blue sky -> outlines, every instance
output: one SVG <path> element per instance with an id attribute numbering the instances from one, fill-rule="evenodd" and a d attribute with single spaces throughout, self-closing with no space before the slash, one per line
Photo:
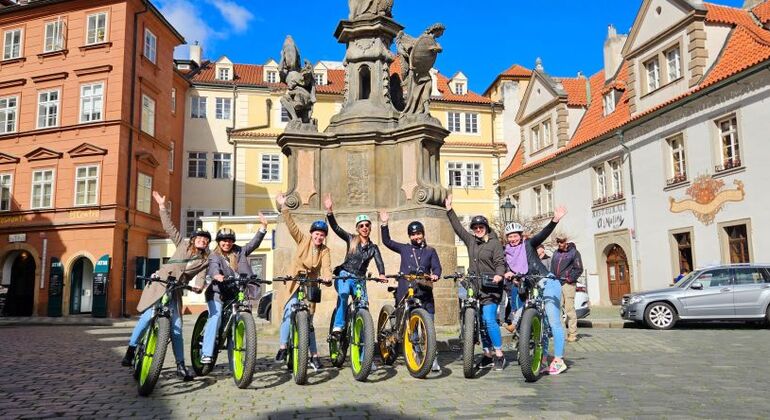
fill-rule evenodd
<path id="1" fill-rule="evenodd" d="M 579 70 L 589 75 L 603 68 L 602 48 L 609 24 L 614 24 L 619 33 L 628 33 L 642 0 L 585 0 L 581 1 L 501 0 L 395 0 L 393 12 L 395 20 L 406 27 L 406 33 L 417 35 L 434 22 L 442 22 L 447 29 L 440 41 L 444 49 L 435 66 L 443 73 L 450 76 L 461 70 L 469 79 L 470 88 L 480 93 L 504 70 L 514 62 L 532 68 L 537 57 L 542 57 L 545 70 L 553 76 L 575 76 Z M 303 57 L 315 63 L 320 60 L 342 60 L 345 46 L 336 42 L 333 33 L 340 20 L 347 17 L 348 9 L 346 0 L 295 0 L 291 2 L 259 0 L 152 0 L 190 43 L 197 40 L 203 45 L 205 58 L 214 59 L 226 54 L 235 63 L 263 64 L 268 58 L 277 58 L 284 38 L 288 33 L 293 36 Z M 715 3 L 740 7 L 744 0 L 714 0 Z M 181 47 L 176 55 L 186 57 L 188 51 Z"/>

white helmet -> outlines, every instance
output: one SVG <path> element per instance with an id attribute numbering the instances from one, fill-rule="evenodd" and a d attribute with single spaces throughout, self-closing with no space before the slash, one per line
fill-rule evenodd
<path id="1" fill-rule="evenodd" d="M 514 222 L 511 223 L 507 224 L 505 228 L 505 234 L 507 235 L 513 233 L 517 233 L 521 234 L 525 231 L 522 225 L 518 223 Z"/>

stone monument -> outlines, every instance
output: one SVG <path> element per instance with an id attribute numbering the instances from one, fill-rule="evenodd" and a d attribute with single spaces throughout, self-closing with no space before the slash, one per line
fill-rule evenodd
<path id="1" fill-rule="evenodd" d="M 306 100 L 306 92 L 312 96 L 314 87 L 298 83 L 289 85 L 285 105 L 300 98 L 300 110 L 277 142 L 288 159 L 288 179 L 287 204 L 299 226 L 306 230 L 313 220 L 326 218 L 321 199 L 328 193 L 334 198 L 336 218 L 342 227 L 353 233 L 355 215 L 368 214 L 373 222 L 372 240 L 380 246 L 388 275 L 398 273 L 400 257 L 381 244 L 377 210 L 384 209 L 391 213 L 389 224 L 393 240 L 407 243 L 406 227 L 411 220 L 419 220 L 425 224 L 427 243 L 437 249 L 445 274 L 454 272 L 456 264 L 455 236 L 448 221 L 443 204 L 448 192 L 440 183 L 440 150 L 448 133 L 435 118 L 429 115 L 430 71 L 441 48 L 435 40 L 445 29 L 440 25 L 433 25 L 416 39 L 403 34 L 404 28 L 391 18 L 392 0 L 350 1 L 349 20 L 341 20 L 334 34 L 338 41 L 346 44 L 344 101 L 340 112 L 332 118 L 329 126 L 323 134 L 312 129 L 312 101 Z M 437 325 L 456 325 L 458 318 L 457 291 L 453 282 L 441 279 L 434 287 Z M 279 221 L 274 256 L 274 272 L 278 275 L 285 273 L 295 250 L 295 245 L 284 224 Z M 314 322 L 319 343 L 325 342 L 330 318 L 338 296 L 333 288 L 323 288 L 323 301 L 317 306 Z M 375 321 L 382 305 L 394 301 L 384 284 L 369 282 L 368 287 L 371 314 Z M 281 62 L 286 62 L 286 80 L 290 81 L 293 74 L 302 74 L 297 47 L 287 37 Z M 346 251 L 345 244 L 331 230 L 326 243 L 332 248 L 332 266 L 341 265 Z M 283 307 L 288 298 L 285 288 L 277 283 L 272 314 L 275 325 L 279 324 Z M 399 54 L 406 80 L 391 74 L 391 65 L 398 56 L 390 50 L 397 37 Z M 397 109 L 390 98 L 393 91 L 401 95 L 400 86 L 406 86 L 406 108 Z M 373 261 L 369 270 L 377 274 Z M 292 95 L 292 89 L 301 89 L 298 94 Z M 394 79 L 399 86 L 390 85 Z"/>

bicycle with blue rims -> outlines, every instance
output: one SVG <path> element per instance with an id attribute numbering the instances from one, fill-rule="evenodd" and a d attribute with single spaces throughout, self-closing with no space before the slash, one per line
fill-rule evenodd
<path id="1" fill-rule="evenodd" d="M 209 315 L 208 310 L 201 313 L 197 319 L 193 330 L 191 346 L 191 362 L 196 375 L 204 376 L 210 373 L 216 363 L 217 356 L 220 350 L 227 349 L 230 367 L 235 384 L 242 389 L 248 387 L 251 383 L 256 365 L 257 343 L 256 328 L 252 314 L 252 309 L 247 294 L 248 285 L 272 284 L 272 282 L 260 279 L 256 276 L 248 276 L 243 274 L 238 277 L 228 276 L 220 284 L 221 295 L 224 301 L 222 308 L 221 321 L 214 342 L 214 350 L 211 363 L 201 363 L 201 354 L 203 346 L 205 328 Z"/>
<path id="2" fill-rule="evenodd" d="M 351 301 L 346 308 L 341 308 L 337 310 L 345 310 L 345 321 L 341 331 L 333 332 L 334 316 L 330 322 L 328 341 L 331 361 L 333 365 L 338 368 L 342 367 L 346 359 L 348 348 L 350 349 L 350 364 L 354 378 L 358 381 L 365 381 L 371 371 L 375 349 L 375 331 L 372 317 L 369 311 L 368 301 L 364 297 L 364 285 L 366 281 L 374 281 L 378 282 L 382 280 L 367 275 L 366 277 L 336 276 L 332 280 L 354 280 L 354 288 Z"/>
<path id="3" fill-rule="evenodd" d="M 157 383 L 164 361 L 167 348 L 171 338 L 171 305 L 174 301 L 173 296 L 180 290 L 194 290 L 185 283 L 179 282 L 171 275 L 165 280 L 153 276 L 149 277 L 136 276 L 138 280 L 144 281 L 146 286 L 155 281 L 166 285 L 166 290 L 163 296 L 155 303 L 153 308 L 154 312 L 153 316 L 147 327 L 142 333 L 137 345 L 132 366 L 134 377 L 137 381 L 138 395 L 147 396 L 152 393 Z"/>

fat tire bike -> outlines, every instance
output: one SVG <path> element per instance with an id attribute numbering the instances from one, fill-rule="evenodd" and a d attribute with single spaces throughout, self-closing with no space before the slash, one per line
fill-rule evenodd
<path id="1" fill-rule="evenodd" d="M 306 274 L 301 274 L 297 276 L 286 276 L 274 278 L 272 282 L 287 282 L 294 281 L 298 282 L 299 286 L 297 293 L 297 298 L 298 302 L 292 305 L 290 317 L 290 328 L 289 341 L 287 344 L 287 369 L 291 371 L 295 383 L 299 385 L 306 385 L 308 376 L 309 348 L 309 339 L 310 335 L 313 331 L 312 320 L 308 298 L 308 285 L 324 283 L 321 279 L 313 279 L 307 278 Z"/>
<path id="2" fill-rule="evenodd" d="M 171 338 L 171 306 L 174 294 L 179 290 L 192 290 L 192 288 L 184 283 L 178 282 L 175 277 L 170 276 L 165 280 L 155 277 L 146 277 L 138 276 L 137 279 L 144 281 L 147 287 L 153 282 L 158 282 L 166 285 L 165 294 L 153 305 L 154 315 L 138 341 L 132 366 L 133 376 L 137 382 L 137 388 L 139 396 L 147 396 L 151 394 L 157 383 L 164 361 L 167 348 Z"/>
<path id="3" fill-rule="evenodd" d="M 345 320 L 341 332 L 333 334 L 334 316 L 330 319 L 329 334 L 327 340 L 329 347 L 330 357 L 332 365 L 338 368 L 343 366 L 349 347 L 350 353 L 350 365 L 355 381 L 365 381 L 371 372 L 375 350 L 375 335 L 374 324 L 369 310 L 368 303 L 363 297 L 363 285 L 365 281 L 374 281 L 379 282 L 380 278 L 366 277 L 347 277 L 335 276 L 332 280 L 354 280 L 354 289 L 351 302 L 348 303 L 346 308 L 341 308 L 337 310 L 345 310 Z"/>
<path id="4" fill-rule="evenodd" d="M 432 281 L 429 275 L 421 274 L 401 274 L 395 275 L 388 275 L 387 278 L 402 279 L 408 281 L 407 293 L 397 304 L 395 308 L 389 304 L 384 305 L 379 313 L 377 325 L 377 344 L 383 363 L 387 365 L 393 365 L 401 348 L 403 353 L 409 373 L 416 378 L 425 378 L 431 370 L 434 361 L 436 357 L 436 334 L 433 320 L 428 311 L 424 309 L 419 298 L 414 296 L 414 292 L 420 281 Z M 388 287 L 388 291 L 396 295 L 397 287 Z"/>
<path id="5" fill-rule="evenodd" d="M 272 284 L 255 276 L 242 275 L 238 277 L 227 276 L 220 284 L 222 290 L 220 294 L 223 300 L 220 324 L 216 332 L 211 363 L 204 364 L 200 362 L 203 347 L 205 327 L 209 317 L 208 309 L 204 311 L 198 316 L 193 329 L 190 352 L 192 368 L 198 376 L 204 376 L 209 374 L 215 365 L 219 351 L 227 349 L 230 367 L 235 385 L 242 389 L 247 388 L 252 381 L 256 366 L 257 344 L 257 335 L 250 302 L 247 295 L 248 285 Z"/>

